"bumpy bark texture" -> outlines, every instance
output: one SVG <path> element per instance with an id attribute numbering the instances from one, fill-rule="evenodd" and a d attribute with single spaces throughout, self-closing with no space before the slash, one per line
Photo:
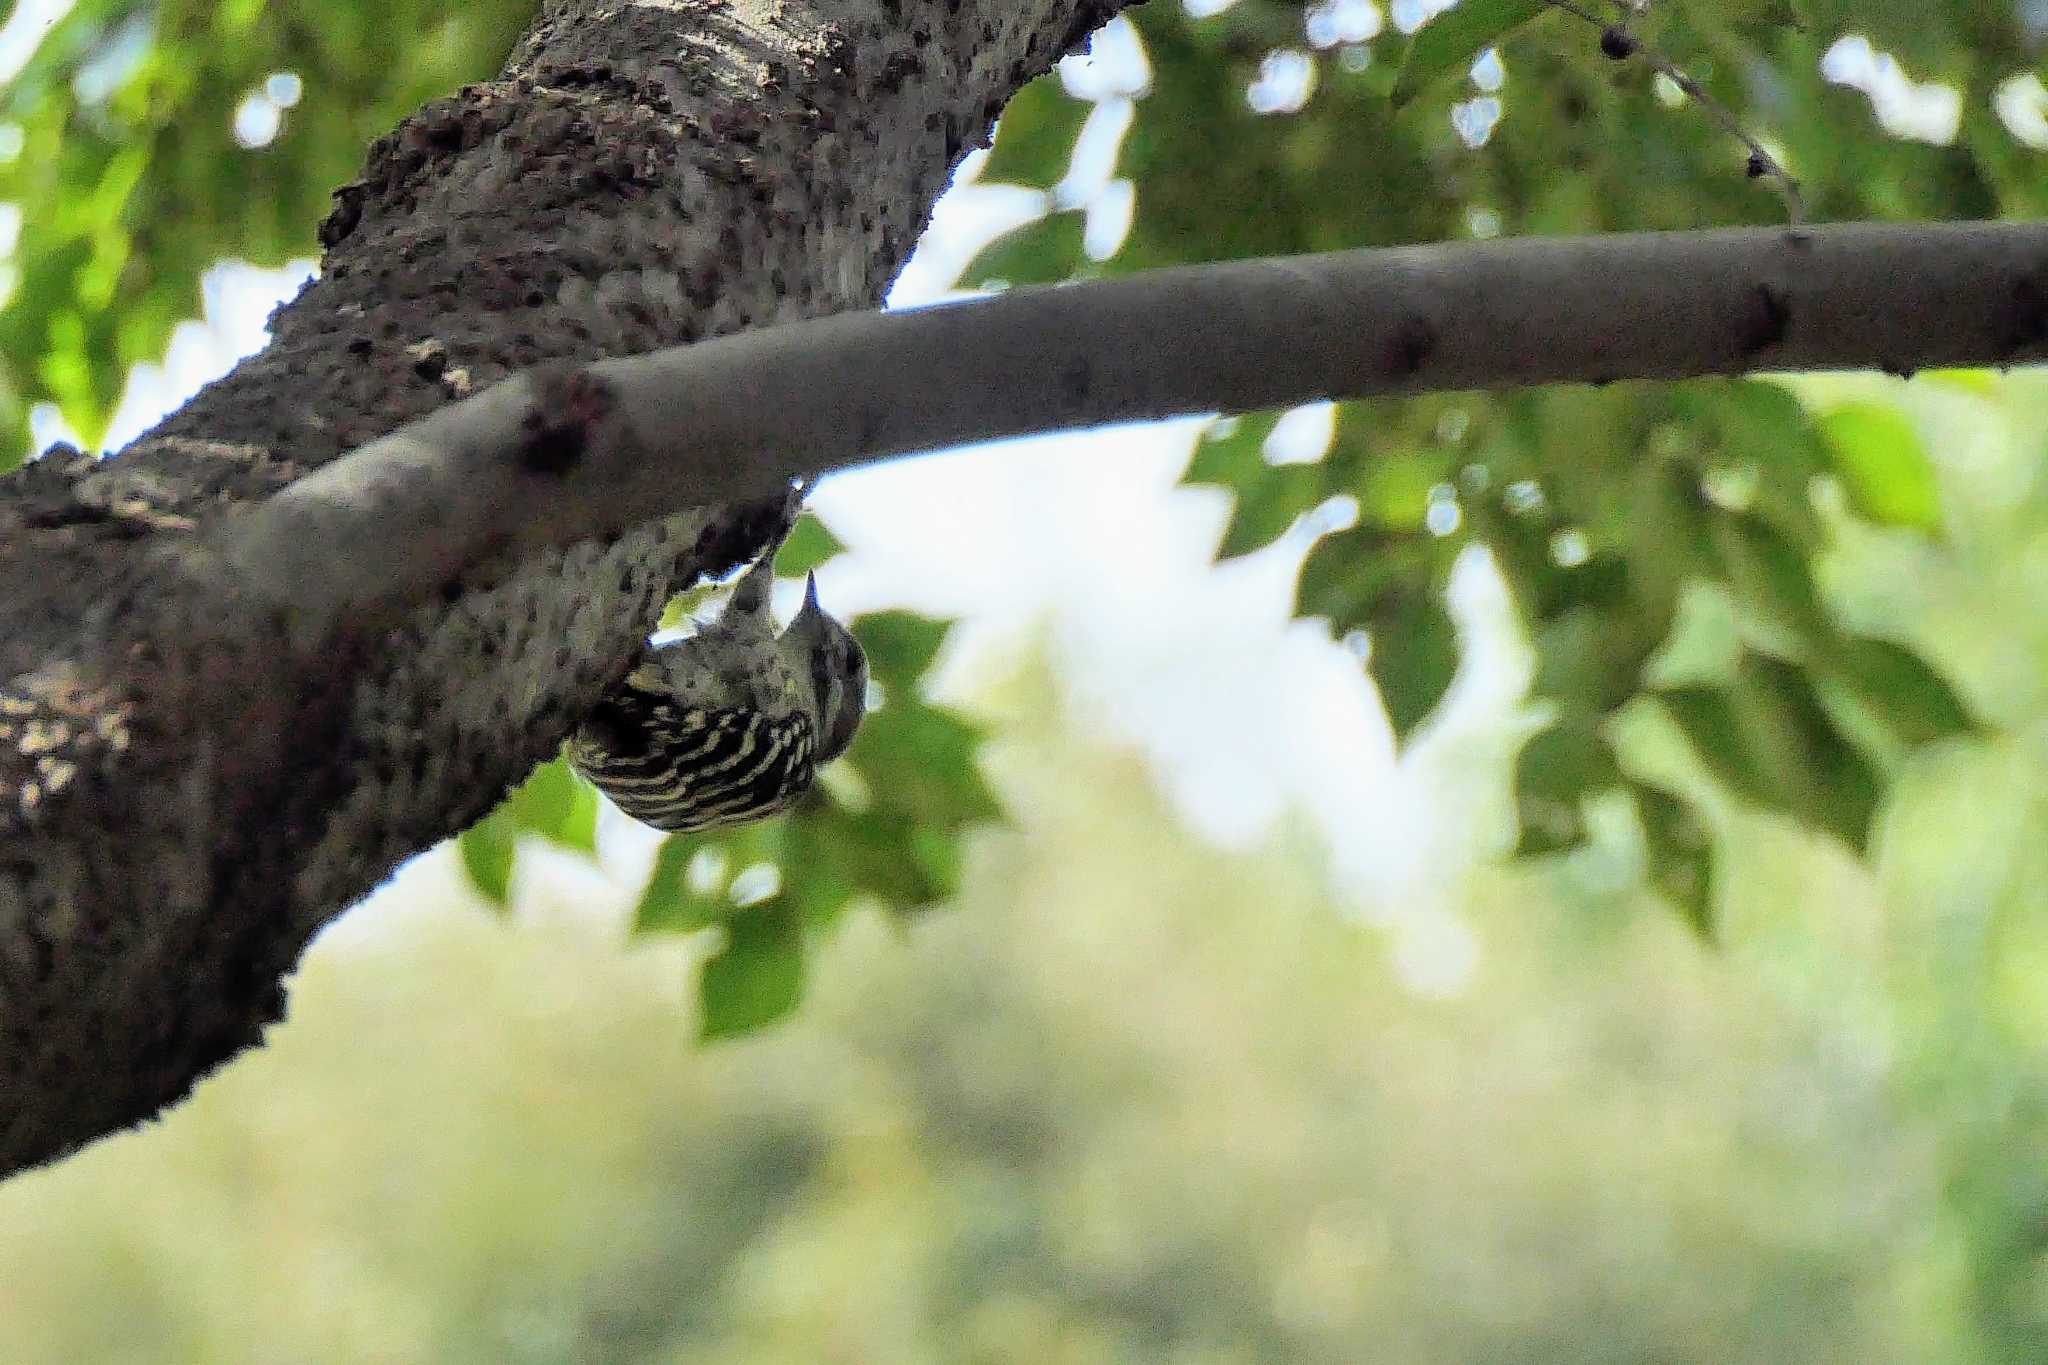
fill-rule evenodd
<path id="1" fill-rule="evenodd" d="M 765 323 L 879 304 L 961 153 L 983 142 L 1002 103 L 1127 0 L 549 0 L 497 80 L 433 104 L 377 143 L 322 230 L 323 274 L 273 317 L 273 342 L 113 461 L 56 452 L 0 484 L 0 1134 L 0 1175 L 152 1115 L 223 1059 L 254 1043 L 282 1007 L 281 979 L 314 933 L 408 857 L 488 810 L 623 672 L 668 595 L 751 554 L 781 512 L 778 505 L 707 508 L 516 567 L 417 611 L 399 631 L 340 636 L 314 660 L 290 649 L 277 585 L 239 580 L 199 549 L 193 530 L 444 403 L 534 363 L 638 352 Z"/>

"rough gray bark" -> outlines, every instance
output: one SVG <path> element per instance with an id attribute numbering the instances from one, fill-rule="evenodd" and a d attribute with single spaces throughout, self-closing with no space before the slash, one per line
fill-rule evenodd
<path id="1" fill-rule="evenodd" d="M 543 756 L 624 668 L 667 597 L 702 573 L 725 570 L 751 552 L 782 512 L 782 499 L 703 509 L 497 567 L 489 586 L 454 590 L 398 619 L 345 622 L 311 651 L 294 648 L 290 586 L 243 574 L 196 532 L 406 422 L 522 368 L 651 350 L 764 323 L 877 305 L 961 153 L 982 142 L 1007 97 L 1130 0 L 549 0 L 497 80 L 428 107 L 378 143 L 322 230 L 323 275 L 273 318 L 274 341 L 113 461 L 50 457 L 0 483 L 0 1174 L 42 1161 L 156 1112 L 224 1058 L 253 1043 L 282 1007 L 280 982 L 311 935 L 409 855 L 471 822 Z"/>
<path id="2" fill-rule="evenodd" d="M 335 627 L 419 601 L 469 566 L 506 551 L 561 546 L 676 510 L 689 496 L 769 497 L 789 479 L 903 453 L 1027 433 L 1213 411 L 1248 412 L 1327 398 L 1577 381 L 1686 378 L 1760 371 L 2010 364 L 2048 359 L 2048 223 L 1845 224 L 1841 225 L 1440 244 L 1199 266 L 902 312 L 838 314 L 564 371 L 523 375 L 375 441 L 279 494 L 215 538 L 242 576 L 280 585 L 295 637 L 318 643 Z M 350 546 L 371 543 L 380 551 L 335 573 Z M 432 538 L 408 533 L 431 520 Z"/>

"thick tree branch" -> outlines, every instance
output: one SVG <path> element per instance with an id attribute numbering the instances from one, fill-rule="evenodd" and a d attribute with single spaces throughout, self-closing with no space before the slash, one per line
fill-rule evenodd
<path id="1" fill-rule="evenodd" d="M 482 560 L 574 543 L 684 509 L 694 500 L 770 497 L 792 477 L 963 442 L 1121 421 L 1387 393 L 1820 369 L 2000 365 L 2048 360 L 2048 223 L 1977 223 L 1758 229 L 1436 245 L 1193 267 L 902 312 L 850 314 L 770 328 L 566 372 L 523 376 L 397 431 L 283 491 L 219 536 L 240 577 L 279 585 L 306 642 L 425 599 Z"/>
<path id="2" fill-rule="evenodd" d="M 272 343 L 110 462 L 56 455 L 0 481 L 0 1175 L 150 1115 L 259 1034 L 281 1008 L 280 982 L 311 935 L 408 856 L 472 821 L 544 756 L 629 664 L 669 595 L 751 553 L 782 513 L 781 499 L 735 505 L 677 489 L 682 514 L 493 567 L 491 576 L 299 651 L 290 585 L 242 573 L 194 532 L 413 420 L 521 370 L 649 351 L 751 326 L 875 306 L 900 267 L 960 154 L 983 142 L 1002 104 L 1126 0 L 549 0 L 497 79 L 431 105 L 371 148 L 363 176 L 338 193 L 320 278 L 272 318 Z M 346 578 L 394 540 L 389 527 L 335 544 L 307 572 Z"/>

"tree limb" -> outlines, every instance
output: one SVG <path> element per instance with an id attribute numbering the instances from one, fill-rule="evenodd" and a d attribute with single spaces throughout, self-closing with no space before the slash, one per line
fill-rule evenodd
<path id="1" fill-rule="evenodd" d="M 1433 245 L 1199 266 L 892 313 L 848 313 L 515 380 L 414 423 L 291 486 L 217 538 L 242 577 L 291 586 L 288 605 L 308 646 L 326 640 L 337 626 L 426 599 L 477 562 L 566 545 L 682 510 L 694 500 L 769 498 L 793 478 L 935 447 L 1098 424 L 1390 393 L 1820 369 L 2003 365 L 2048 359 L 2048 223 L 1972 223 L 1750 229 Z"/>

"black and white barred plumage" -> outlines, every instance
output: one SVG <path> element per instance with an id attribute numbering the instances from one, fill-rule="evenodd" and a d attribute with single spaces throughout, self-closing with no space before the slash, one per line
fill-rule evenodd
<path id="1" fill-rule="evenodd" d="M 811 786 L 817 766 L 829 762 L 850 746 L 865 710 L 868 673 L 864 652 L 849 631 L 820 608 L 812 580 L 802 609 L 782 634 L 775 634 L 767 596 L 772 583 L 772 548 L 741 579 L 720 619 L 685 639 L 655 647 L 585 720 L 568 745 L 569 761 L 627 814 L 664 831 L 698 831 L 755 820 L 781 811 Z"/>

